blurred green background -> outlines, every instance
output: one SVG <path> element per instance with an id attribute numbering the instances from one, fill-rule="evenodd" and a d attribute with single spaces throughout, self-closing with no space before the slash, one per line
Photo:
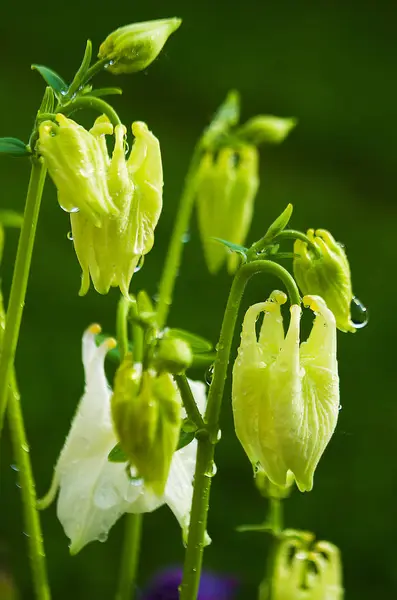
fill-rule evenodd
<path id="1" fill-rule="evenodd" d="M 69 0 L 67 4 L 21 2 L 3 4 L 0 26 L 0 134 L 27 139 L 44 89 L 39 73 L 30 71 L 31 62 L 49 65 L 69 81 L 78 65 L 88 36 L 96 47 L 115 27 L 134 21 L 171 16 L 183 17 L 183 27 L 172 36 L 158 60 L 145 73 L 115 78 L 104 73 L 97 78 L 96 85 L 122 85 L 124 94 L 113 101 L 123 121 L 144 120 L 161 140 L 165 174 L 164 209 L 156 233 L 156 243 L 141 272 L 133 277 L 132 290 L 144 289 L 155 294 L 183 180 L 196 139 L 230 88 L 240 89 L 243 102 L 242 120 L 259 113 L 298 117 L 299 126 L 281 147 L 266 147 L 261 154 L 261 185 L 249 242 L 261 237 L 270 221 L 290 202 L 294 203 L 293 227 L 326 227 L 346 246 L 352 268 L 355 293 L 370 307 L 371 325 L 354 335 L 338 335 L 342 409 L 337 430 L 316 472 L 314 490 L 308 495 L 295 491 L 286 504 L 286 525 L 315 531 L 318 537 L 334 542 L 342 549 L 347 599 L 394 598 L 397 590 L 396 510 L 397 476 L 397 422 L 395 349 L 396 321 L 391 307 L 397 284 L 386 277 L 394 272 L 396 212 L 395 197 L 396 148 L 396 5 L 386 0 L 375 3 L 246 0 L 238 4 L 226 0 L 119 2 Z M 83 330 L 93 321 L 101 322 L 105 331 L 113 332 L 117 290 L 102 298 L 93 291 L 79 299 L 80 269 L 67 234 L 70 228 L 67 215 L 60 210 L 51 181 L 45 191 L 17 357 L 18 376 L 39 496 L 45 492 L 83 386 L 80 343 Z M 265 505 L 253 486 L 250 466 L 232 431 L 228 384 L 223 414 L 223 435 L 217 451 L 218 476 L 214 477 L 209 527 L 213 542 L 205 554 L 205 567 L 235 574 L 242 582 L 241 598 L 254 598 L 263 573 L 268 540 L 264 534 L 235 532 L 237 524 L 262 521 Z M 66 539 L 52 507 L 41 515 L 54 599 L 112 598 L 119 565 L 123 522 L 116 524 L 106 544 L 92 543 L 75 557 L 69 557 Z M 170 317 L 170 325 L 192 330 L 216 342 L 231 280 L 224 271 L 214 279 L 206 272 L 194 217 Z M 17 582 L 23 598 L 32 598 L 20 499 L 8 435 L 2 440 L 1 481 L 0 561 Z M 142 585 L 159 567 L 182 562 L 183 553 L 178 524 L 166 506 L 145 518 L 140 580 Z M 1 207 L 22 210 L 29 173 L 28 161 L 5 158 L 0 161 Z M 2 271 L 3 288 L 8 295 L 18 235 L 11 231 L 8 235 Z M 252 280 L 243 305 L 264 300 L 275 281 Z"/>

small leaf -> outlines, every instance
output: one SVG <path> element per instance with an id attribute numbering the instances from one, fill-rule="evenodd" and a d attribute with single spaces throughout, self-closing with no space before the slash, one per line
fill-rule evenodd
<path id="1" fill-rule="evenodd" d="M 247 256 L 248 249 L 242 246 L 223 239 L 215 237 L 212 238 L 212 239 L 226 246 L 226 247 L 234 252 L 238 253 L 243 256 L 244 260 L 245 258 L 246 260 Z"/>
<path id="2" fill-rule="evenodd" d="M 269 115 L 259 115 L 252 118 L 239 128 L 235 133 L 236 137 L 241 141 L 245 143 L 252 144 L 257 146 L 263 143 L 281 143 L 287 137 L 290 132 L 297 124 L 297 120 L 293 118 L 281 118 Z"/>
<path id="3" fill-rule="evenodd" d="M 23 215 L 14 211 L 10 210 L 0 210 L 0 223 L 2 226 L 16 228 L 21 228 L 23 223 Z"/>
<path id="4" fill-rule="evenodd" d="M 114 87 L 110 87 L 108 88 L 100 88 L 90 91 L 90 96 L 99 97 L 110 95 L 121 95 L 122 93 L 122 89 L 120 88 Z"/>
<path id="5" fill-rule="evenodd" d="M 140 290 L 137 295 L 137 297 L 138 311 L 140 315 L 147 313 L 155 313 L 154 309 L 153 304 L 149 296 L 145 290 Z"/>
<path id="6" fill-rule="evenodd" d="M 38 71 L 49 86 L 54 90 L 55 94 L 58 98 L 66 94 L 68 87 L 65 81 L 54 71 L 46 66 L 32 64 L 31 68 Z"/>
<path id="7" fill-rule="evenodd" d="M 210 353 L 204 353 L 194 354 L 193 357 L 193 361 L 190 367 L 188 368 L 206 368 L 212 364 L 216 358 L 216 354 L 217 353 L 214 352 Z"/>
<path id="8" fill-rule="evenodd" d="M 166 336 L 170 338 L 175 338 L 180 339 L 188 343 L 193 353 L 205 353 L 212 350 L 213 346 L 211 342 L 202 337 L 182 329 L 171 328 L 166 330 Z"/>
<path id="9" fill-rule="evenodd" d="M 129 461 L 127 456 L 122 449 L 119 443 L 117 443 L 109 453 L 108 456 L 108 461 L 110 462 L 121 463 Z"/>
<path id="10" fill-rule="evenodd" d="M 264 238 L 269 242 L 285 229 L 288 224 L 293 212 L 293 206 L 290 202 L 286 208 L 275 220 L 270 226 L 265 234 Z"/>
<path id="11" fill-rule="evenodd" d="M 31 155 L 25 143 L 17 138 L 9 137 L 0 138 L 0 153 L 4 154 L 8 154 L 15 157 L 26 156 Z"/>
<path id="12" fill-rule="evenodd" d="M 195 437 L 195 433 L 191 431 L 187 432 L 182 429 L 181 429 L 179 437 L 178 445 L 177 446 L 177 450 L 179 450 L 184 447 L 191 443 L 194 439 Z"/>
<path id="13" fill-rule="evenodd" d="M 198 428 L 196 424 L 190 419 L 189 418 L 185 418 L 182 423 L 182 430 L 186 433 L 194 433 L 196 432 Z"/>

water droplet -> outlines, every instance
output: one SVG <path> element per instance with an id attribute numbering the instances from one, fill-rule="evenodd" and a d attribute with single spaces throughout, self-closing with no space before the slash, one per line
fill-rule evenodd
<path id="1" fill-rule="evenodd" d="M 134 476 L 136 477 L 131 477 L 130 481 L 130 485 L 134 487 L 138 487 L 144 484 L 144 482 L 143 478 L 139 476 Z"/>
<path id="2" fill-rule="evenodd" d="M 205 472 L 205 476 L 208 477 L 212 478 L 217 472 L 217 468 L 214 462 L 213 461 L 210 470 Z"/>
<path id="3" fill-rule="evenodd" d="M 129 151 L 129 145 L 127 141 L 125 139 L 124 144 L 124 151 L 125 155 L 127 155 Z"/>
<path id="4" fill-rule="evenodd" d="M 343 405 L 339 404 L 338 409 L 340 412 L 342 410 L 342 406 Z"/>
<path id="5" fill-rule="evenodd" d="M 23 535 L 27 537 L 28 538 L 31 536 L 27 533 L 28 532 L 23 531 Z"/>
<path id="6" fill-rule="evenodd" d="M 68 213 L 75 213 L 79 212 L 79 208 L 78 207 L 70 206 L 72 207 L 68 206 L 67 207 L 60 204 L 60 205 L 62 209 L 63 210 Z"/>
<path id="7" fill-rule="evenodd" d="M 190 232 L 189 233 L 188 231 L 183 234 L 181 240 L 182 238 L 182 243 L 186 244 L 187 243 L 190 241 L 191 237 Z"/>
<path id="8" fill-rule="evenodd" d="M 19 472 L 19 469 L 17 465 L 15 464 L 11 464 L 10 466 L 12 470 L 17 471 L 15 472 Z"/>
<path id="9" fill-rule="evenodd" d="M 108 538 L 108 533 L 104 532 L 103 532 L 99 534 L 97 540 L 102 543 L 106 542 Z"/>
<path id="10" fill-rule="evenodd" d="M 28 444 L 24 443 L 26 444 L 22 444 L 21 447 L 24 452 L 29 452 L 30 448 L 29 448 Z"/>
<path id="11" fill-rule="evenodd" d="M 71 241 L 73 241 L 73 236 L 71 231 L 70 230 L 67 234 L 67 239 Z"/>
<path id="12" fill-rule="evenodd" d="M 369 318 L 367 309 L 363 303 L 356 297 L 354 297 L 351 304 L 351 317 L 354 327 L 357 329 L 363 328 L 367 325 Z"/>
<path id="13" fill-rule="evenodd" d="M 214 369 L 214 364 L 212 364 L 207 370 L 205 374 L 205 380 L 208 385 L 211 385 L 213 377 Z"/>
<path id="14" fill-rule="evenodd" d="M 221 430 L 219 430 L 217 436 L 217 441 L 219 442 L 221 440 L 222 434 Z"/>
<path id="15" fill-rule="evenodd" d="M 135 266 L 134 273 L 135 273 L 140 271 L 143 266 L 144 262 L 144 256 L 142 255 L 139 260 L 136 267 Z"/>
<path id="16" fill-rule="evenodd" d="M 338 246 L 342 249 L 345 250 L 346 247 L 344 243 L 338 242 L 337 241 Z"/>

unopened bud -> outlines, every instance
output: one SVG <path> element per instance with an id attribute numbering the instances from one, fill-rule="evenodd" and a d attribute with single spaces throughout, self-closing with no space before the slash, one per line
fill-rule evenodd
<path id="1" fill-rule="evenodd" d="M 155 363 L 156 369 L 160 372 L 165 371 L 172 374 L 179 374 L 184 372 L 193 362 L 193 354 L 189 345 L 186 341 L 176 338 L 166 336 L 159 341 L 158 349 L 155 356 Z"/>
<path id="2" fill-rule="evenodd" d="M 122 448 L 132 464 L 137 468 L 138 473 L 157 495 L 163 494 L 168 475 L 173 454 L 177 448 L 181 424 L 181 401 L 179 393 L 169 373 L 163 373 L 159 375 L 153 371 L 145 371 L 141 373 L 141 364 L 133 364 L 131 356 L 127 356 L 116 373 L 113 396 L 111 402 L 112 418 Z"/>
<path id="3" fill-rule="evenodd" d="M 171 18 L 137 23 L 121 27 L 110 34 L 101 45 L 99 51 L 98 55 L 100 59 L 110 60 L 106 69 L 113 74 L 127 73 L 131 73 L 143 70 L 147 67 L 156 59 L 170 35 L 179 28 L 182 21 L 178 18 Z"/>
<path id="4" fill-rule="evenodd" d="M 239 139 L 244 142 L 256 145 L 259 145 L 263 143 L 281 143 L 287 137 L 290 132 L 296 125 L 297 121 L 293 118 L 282 118 L 269 115 L 259 115 L 250 119 L 235 132 Z"/>
<path id="5" fill-rule="evenodd" d="M 349 263 L 343 247 L 338 243 L 328 231 L 320 229 L 308 229 L 307 234 L 308 238 L 321 253 L 321 257 L 315 256 L 313 252 L 304 241 L 296 240 L 294 246 L 294 252 L 295 256 L 293 266 L 295 278 L 303 295 L 318 295 L 322 297 L 335 316 L 337 328 L 344 332 L 355 332 L 356 328 L 351 318 L 351 303 L 353 298 L 351 277 Z"/>

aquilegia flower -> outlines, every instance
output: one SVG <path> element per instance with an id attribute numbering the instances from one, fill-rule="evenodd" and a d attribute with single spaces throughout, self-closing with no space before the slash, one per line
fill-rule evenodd
<path id="1" fill-rule="evenodd" d="M 125 157 L 126 141 L 126 127 L 117 124 L 114 130 L 114 147 L 111 159 L 108 153 L 105 136 L 113 134 L 113 127 L 105 116 L 99 117 L 89 132 L 73 121 L 60 114 L 56 116 L 57 122 L 45 121 L 40 126 L 39 148 L 58 191 L 59 204 L 70 213 L 73 241 L 82 272 L 80 295 L 87 294 L 91 278 L 95 288 L 100 294 L 106 294 L 111 286 L 120 287 L 123 294 L 127 296 L 131 278 L 139 262 L 152 248 L 154 241 L 154 231 L 161 213 L 162 203 L 163 172 L 159 142 L 143 122 L 133 122 L 132 129 L 135 139 L 128 161 Z"/>
<path id="2" fill-rule="evenodd" d="M 167 503 L 178 520 L 186 538 L 189 524 L 192 493 L 192 483 L 195 466 L 196 441 L 174 453 L 168 478 L 163 495 L 159 496 L 145 486 L 142 479 L 137 478 L 133 469 L 127 474 L 127 464 L 108 461 L 108 455 L 118 442 L 113 426 L 110 408 L 111 391 L 104 370 L 104 361 L 107 351 L 116 344 L 114 340 L 107 340 L 97 347 L 94 336 L 100 331 L 99 325 L 93 325 L 84 333 L 82 346 L 86 385 L 84 394 L 79 404 L 68 435 L 55 468 L 52 494 L 59 487 L 57 515 L 70 541 L 70 552 L 74 554 L 80 551 L 85 545 L 94 540 L 105 541 L 110 529 L 121 515 L 128 512 L 135 513 L 150 512 Z M 204 412 L 206 400 L 204 383 L 190 381 L 191 387 L 200 410 Z"/>
<path id="3" fill-rule="evenodd" d="M 246 313 L 243 324 L 240 347 L 233 371 L 233 408 L 236 433 L 252 464 L 260 467 L 275 485 L 286 486 L 289 471 L 292 472 L 301 491 L 312 490 L 314 471 L 333 433 L 337 422 L 339 407 L 339 383 L 336 354 L 336 328 L 334 315 L 327 307 L 323 299 L 317 296 L 306 296 L 302 301 L 316 313 L 314 325 L 307 341 L 299 345 L 301 309 L 297 304 L 290 307 L 291 317 L 287 335 L 284 334 L 280 305 L 287 301 L 284 293 L 275 291 L 268 301 L 251 306 Z M 259 338 L 256 332 L 256 321 L 261 312 L 265 312 Z"/>
<path id="4" fill-rule="evenodd" d="M 314 294 L 322 296 L 335 317 L 337 328 L 344 332 L 355 332 L 356 328 L 351 318 L 351 305 L 353 298 L 352 285 L 349 262 L 343 246 L 335 241 L 330 232 L 320 229 L 309 229 L 306 234 L 310 240 L 321 253 L 321 257 L 315 257 L 312 251 L 304 241 L 296 240 L 294 244 L 294 258 L 293 267 L 295 277 L 300 289 L 303 294 Z"/>

